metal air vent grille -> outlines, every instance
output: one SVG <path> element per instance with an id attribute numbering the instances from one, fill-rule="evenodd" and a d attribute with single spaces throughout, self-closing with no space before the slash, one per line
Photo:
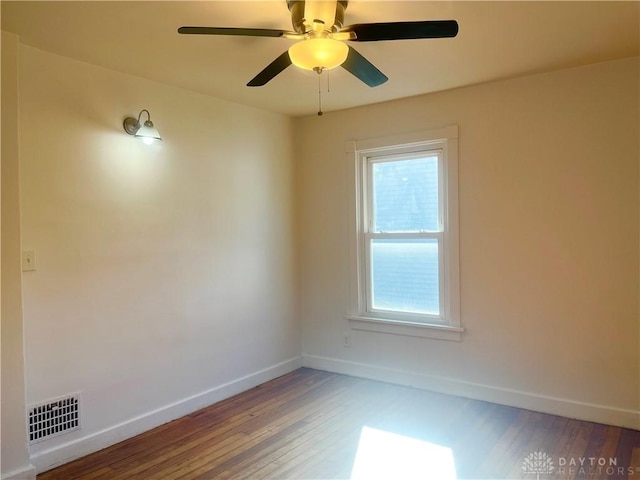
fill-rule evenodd
<path id="1" fill-rule="evenodd" d="M 80 429 L 79 409 L 80 403 L 79 398 L 79 394 L 73 394 L 56 400 L 34 406 L 29 409 L 28 417 L 28 431 L 29 443 L 36 443 L 67 432 Z"/>

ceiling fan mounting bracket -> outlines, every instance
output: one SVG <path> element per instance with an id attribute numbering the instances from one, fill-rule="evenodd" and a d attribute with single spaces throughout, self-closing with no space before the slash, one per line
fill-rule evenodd
<path id="1" fill-rule="evenodd" d="M 305 18 L 305 0 L 287 0 L 287 6 L 291 13 L 292 26 L 295 32 L 301 34 L 307 34 L 313 27 L 314 23 L 319 22 L 325 23 L 325 29 L 330 32 L 336 33 L 344 26 L 344 13 L 348 5 L 348 0 L 340 0 L 336 1 L 335 17 L 333 21 L 332 25 L 328 25 L 324 20 L 312 18 L 310 19 Z"/>

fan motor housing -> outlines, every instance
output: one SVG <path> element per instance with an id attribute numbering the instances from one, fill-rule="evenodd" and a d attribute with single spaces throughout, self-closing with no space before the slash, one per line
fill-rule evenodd
<path id="1" fill-rule="evenodd" d="M 305 19 L 305 0 L 287 0 L 287 6 L 291 13 L 292 21 L 292 25 L 295 32 L 302 34 L 307 33 L 307 26 L 304 24 L 310 24 L 316 19 Z M 326 29 L 336 33 L 343 27 L 344 21 L 344 13 L 348 5 L 348 0 L 338 0 L 336 3 L 336 11 L 335 18 L 332 25 Z"/>

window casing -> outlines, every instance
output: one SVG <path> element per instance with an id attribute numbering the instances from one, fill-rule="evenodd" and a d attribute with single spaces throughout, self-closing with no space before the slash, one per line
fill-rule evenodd
<path id="1" fill-rule="evenodd" d="M 352 163 L 352 221 L 350 261 L 351 310 L 347 317 L 353 329 L 460 341 L 463 330 L 460 323 L 459 299 L 457 164 L 457 126 L 432 131 L 386 138 L 347 143 L 347 151 Z"/>

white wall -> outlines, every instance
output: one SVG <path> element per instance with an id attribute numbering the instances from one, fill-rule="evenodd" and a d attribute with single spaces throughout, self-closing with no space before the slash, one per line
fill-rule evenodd
<path id="1" fill-rule="evenodd" d="M 639 287 L 639 79 L 637 58 L 502 81 L 297 120 L 300 167 L 298 191 L 301 255 L 301 306 L 304 363 L 310 366 L 422 386 L 442 391 L 598 421 L 640 428 Z M 461 308 L 463 325 L 467 330 L 461 343 L 359 331 L 351 332 L 351 348 L 343 347 L 348 305 L 348 164 L 344 142 L 448 126 L 459 125 Z"/>
<path id="2" fill-rule="evenodd" d="M 18 106 L 17 92 L 18 88 L 18 38 L 14 35 L 2 32 L 2 115 L 1 122 L 2 128 L 1 211 L 1 319 L 1 430 L 1 450 L 0 474 L 2 479 L 23 480 L 35 478 L 35 471 L 29 463 L 26 434 L 23 323 L 20 251 L 19 176 L 19 153 L 17 124 Z"/>
<path id="3" fill-rule="evenodd" d="M 23 274 L 27 404 L 33 404 L 75 392 L 82 392 L 82 430 L 32 446 L 32 460 L 39 471 L 139 432 L 294 369 L 300 364 L 300 343 L 296 304 L 293 154 L 293 122 L 287 117 L 233 104 L 101 68 L 20 45 L 20 151 L 23 248 L 36 250 L 37 271 Z M 123 132 L 122 119 L 146 107 L 165 141 L 150 147 Z"/>

